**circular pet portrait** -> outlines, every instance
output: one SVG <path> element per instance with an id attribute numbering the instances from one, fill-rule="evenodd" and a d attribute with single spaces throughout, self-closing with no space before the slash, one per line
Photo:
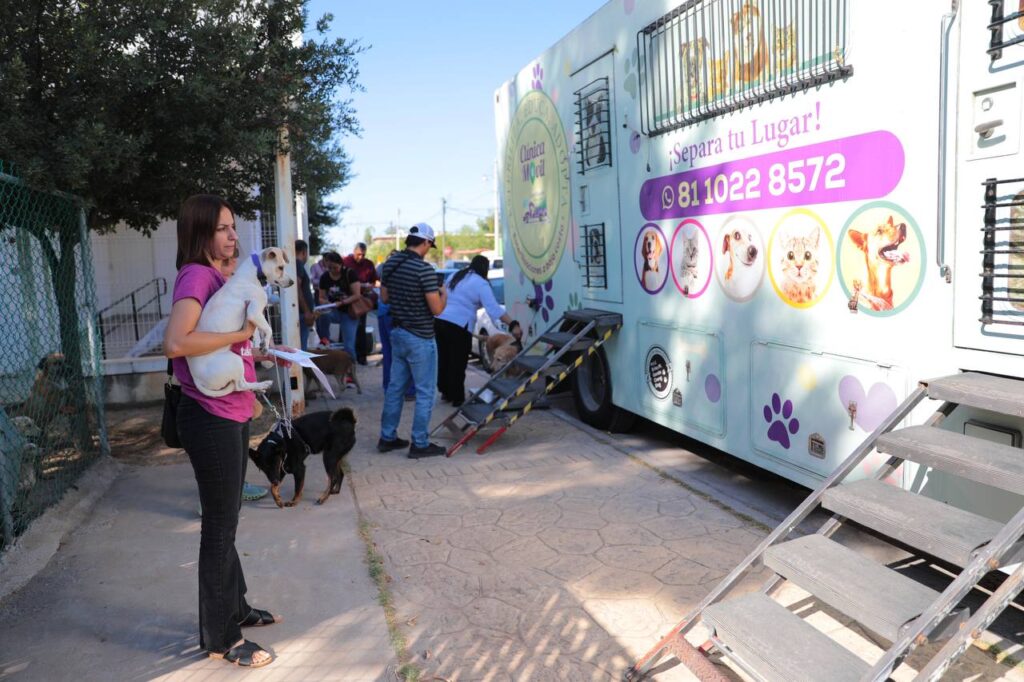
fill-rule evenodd
<path id="1" fill-rule="evenodd" d="M 769 275 L 775 291 L 784 302 L 798 308 L 808 308 L 821 301 L 830 286 L 834 273 L 834 250 L 832 236 L 821 217 L 808 209 L 798 208 L 787 212 L 775 226 L 768 247 Z"/>
<path id="2" fill-rule="evenodd" d="M 677 226 L 671 243 L 670 258 L 673 279 L 678 290 L 685 296 L 692 299 L 700 297 L 707 289 L 713 267 L 713 253 L 710 239 L 703 225 L 694 219 L 686 219 Z"/>
<path id="3" fill-rule="evenodd" d="M 861 312 L 875 316 L 886 316 L 898 313 L 910 304 L 920 290 L 924 278 L 925 246 L 919 227 L 907 211 L 894 203 L 880 201 L 866 204 L 851 215 L 839 237 L 838 262 L 839 280 L 847 299 L 850 312 Z"/>
<path id="4" fill-rule="evenodd" d="M 716 275 L 718 283 L 726 295 L 734 301 L 743 302 L 750 300 L 759 289 L 763 280 L 766 258 L 761 234 L 756 225 L 744 215 L 734 215 L 725 222 L 715 243 L 716 257 Z"/>
<path id="5" fill-rule="evenodd" d="M 661 229 L 653 223 L 647 223 L 638 234 L 634 249 L 635 270 L 641 286 L 648 294 L 656 294 L 663 288 L 668 278 L 668 250 L 665 236 Z"/>

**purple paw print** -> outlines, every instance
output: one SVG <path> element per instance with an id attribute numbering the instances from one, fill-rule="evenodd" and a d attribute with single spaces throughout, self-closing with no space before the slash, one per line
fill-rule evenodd
<path id="1" fill-rule="evenodd" d="M 544 321 L 548 322 L 555 305 L 554 300 L 550 293 L 553 287 L 553 281 L 549 280 L 542 285 L 535 283 L 534 288 L 533 297 Z"/>
<path id="2" fill-rule="evenodd" d="M 799 422 L 796 418 L 792 418 L 793 404 L 789 399 L 783 402 L 778 393 L 772 393 L 771 405 L 764 405 L 763 414 L 766 422 L 770 424 L 767 434 L 769 440 L 776 442 L 786 449 L 790 449 L 790 434 L 795 435 L 799 430 Z"/>
<path id="3" fill-rule="evenodd" d="M 534 66 L 532 73 L 532 78 L 531 87 L 534 89 L 542 89 L 543 85 L 543 78 L 544 72 L 542 67 L 539 63 Z"/>

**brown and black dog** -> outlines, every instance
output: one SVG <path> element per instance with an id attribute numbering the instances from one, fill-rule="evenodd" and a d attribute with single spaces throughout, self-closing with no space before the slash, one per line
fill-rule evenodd
<path id="1" fill-rule="evenodd" d="M 324 465 L 329 481 L 327 489 L 317 500 L 316 504 L 323 504 L 331 494 L 339 494 L 344 476 L 342 465 L 343 459 L 355 444 L 355 432 L 356 418 L 352 409 L 345 407 L 332 412 L 323 411 L 306 414 L 293 421 L 291 433 L 279 422 L 255 449 L 249 449 L 249 456 L 256 465 L 268 478 L 271 484 L 271 493 L 278 508 L 295 506 L 300 499 L 304 488 L 305 470 L 304 460 L 312 453 L 322 453 Z M 289 472 L 294 478 L 294 492 L 292 500 L 285 502 L 280 498 L 280 485 Z"/>
<path id="2" fill-rule="evenodd" d="M 311 360 L 328 377 L 334 376 L 339 385 L 340 391 L 344 391 L 346 387 L 346 379 L 350 378 L 355 386 L 358 394 L 362 393 L 360 384 L 356 375 L 356 362 L 350 353 L 344 350 L 318 350 Z M 312 373 L 308 372 L 307 379 L 312 378 Z"/>

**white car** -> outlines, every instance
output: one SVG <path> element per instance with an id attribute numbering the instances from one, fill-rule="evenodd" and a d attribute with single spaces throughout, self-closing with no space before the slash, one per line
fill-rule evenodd
<path id="1" fill-rule="evenodd" d="M 477 319 L 473 334 L 477 335 L 474 346 L 482 367 L 487 371 L 491 371 L 491 361 L 486 352 L 486 341 L 482 337 L 498 333 L 508 333 L 501 321 L 493 321 L 484 308 L 480 308 L 477 312 Z M 504 286 L 504 276 L 503 269 L 491 269 L 488 278 L 498 302 L 503 305 L 505 304 Z"/>

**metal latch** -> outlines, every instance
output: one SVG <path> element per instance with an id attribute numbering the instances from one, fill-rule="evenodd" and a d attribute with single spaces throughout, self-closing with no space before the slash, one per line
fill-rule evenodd
<path id="1" fill-rule="evenodd" d="M 984 122 L 975 126 L 974 130 L 982 139 L 986 139 L 990 138 L 994 130 L 998 127 L 1003 125 L 1004 121 L 1001 119 L 996 119 Z"/>

